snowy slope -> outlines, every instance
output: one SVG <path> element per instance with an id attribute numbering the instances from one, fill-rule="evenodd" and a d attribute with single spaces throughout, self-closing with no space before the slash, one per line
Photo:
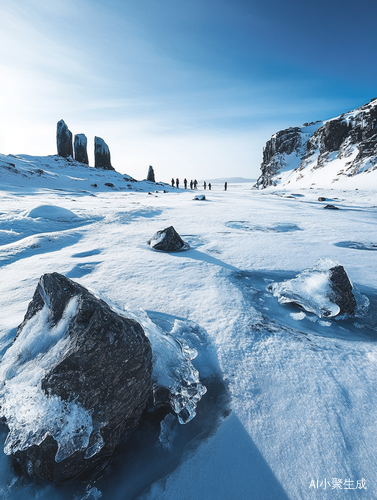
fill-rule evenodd
<path id="1" fill-rule="evenodd" d="M 121 450 L 112 465 L 97 480 L 60 486 L 29 482 L 14 474 L 8 456 L 0 455 L 0 497 L 5 500 L 28 499 L 50 500 L 121 499 L 129 498 L 202 500 L 255 499 L 374 499 L 377 495 L 375 463 L 377 440 L 375 417 L 377 410 L 376 278 L 377 254 L 375 191 L 300 190 L 252 191 L 247 184 L 224 192 L 221 186 L 206 194 L 207 201 L 193 201 L 193 192 L 178 191 L 153 193 L 120 190 L 108 192 L 73 193 L 71 179 L 67 192 L 41 188 L 33 183 L 28 195 L 27 184 L 16 192 L 8 179 L 1 183 L 0 233 L 5 237 L 0 247 L 1 356 L 11 344 L 41 274 L 56 271 L 78 281 L 121 309 L 146 310 L 150 319 L 164 329 L 185 332 L 187 341 L 203 347 L 197 366 L 202 376 L 210 376 L 214 367 L 221 372 L 228 394 L 220 414 L 210 414 L 209 405 L 218 395 L 209 384 L 192 422 L 171 430 L 171 448 L 159 446 L 159 430 L 139 430 L 134 451 Z M 314 265 L 321 257 L 342 263 L 353 282 L 372 303 L 365 317 L 324 321 L 291 305 L 282 305 L 265 289 L 269 283 L 283 281 Z M 192 249 L 184 253 L 168 254 L 152 251 L 147 243 L 155 232 L 172 224 Z M 52 217 L 41 205 L 69 209 L 75 216 L 54 208 Z M 206 417 L 214 420 L 204 433 L 201 421 Z M 322 210 L 328 202 L 336 204 L 341 210 Z M 340 479 L 342 489 L 331 487 Z M 47 169 L 51 173 L 60 174 L 59 168 Z M 344 492 L 346 484 L 355 487 Z M 15 167 L 20 170 L 25 158 Z M 329 201 L 317 202 L 319 196 Z M 0 435 L 5 440 L 6 429 Z"/>
<path id="2" fill-rule="evenodd" d="M 170 189 L 169 185 L 162 183 L 158 186 L 154 183 L 146 181 L 137 181 L 128 175 L 109 170 L 97 169 L 76 161 L 70 158 L 65 158 L 55 155 L 43 157 L 24 155 L 6 155 L 0 154 L 0 176 L 2 189 L 7 188 L 12 191 L 23 190 L 30 192 L 42 189 L 70 191 L 74 193 L 85 193 L 108 192 L 114 190 L 121 190 L 148 191 L 156 189 Z"/>

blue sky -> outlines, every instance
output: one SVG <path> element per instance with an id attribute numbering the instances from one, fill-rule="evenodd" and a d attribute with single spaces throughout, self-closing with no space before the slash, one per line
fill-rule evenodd
<path id="1" fill-rule="evenodd" d="M 93 136 L 98 135 L 109 144 L 114 167 L 139 179 L 146 176 L 148 165 L 153 164 L 158 179 L 168 180 L 172 177 L 202 178 L 231 176 L 256 177 L 259 172 L 263 145 L 275 131 L 311 120 L 327 119 L 359 106 L 377 95 L 376 39 L 375 26 L 377 7 L 375 0 L 344 1 L 332 0 L 311 2 L 271 0 L 105 0 L 0 0 L 0 149 L 1 153 L 55 154 L 56 122 L 63 118 L 73 133 L 85 133 L 88 138 L 90 163 L 93 163 Z"/>

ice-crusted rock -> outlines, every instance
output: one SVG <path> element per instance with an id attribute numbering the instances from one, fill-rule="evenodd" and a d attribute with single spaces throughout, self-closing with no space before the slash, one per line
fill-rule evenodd
<path id="1" fill-rule="evenodd" d="M 153 167 L 150 165 L 148 169 L 147 181 L 154 182 L 155 182 L 155 176 Z"/>
<path id="2" fill-rule="evenodd" d="M 327 121 L 307 123 L 300 127 L 289 128 L 278 132 L 267 142 L 263 152 L 263 161 L 261 165 L 261 174 L 255 186 L 264 188 L 268 186 L 298 181 L 313 174 L 313 172 L 333 163 L 335 171 L 332 175 L 332 181 L 338 180 L 343 176 L 351 177 L 358 174 L 371 171 L 377 168 L 377 97 L 368 103 L 354 110 Z"/>
<path id="3" fill-rule="evenodd" d="M 205 195 L 198 195 L 196 196 L 195 196 L 193 200 L 200 201 L 205 201 L 206 199 Z"/>
<path id="4" fill-rule="evenodd" d="M 94 148 L 95 164 L 95 168 L 100 168 L 106 170 L 115 170 L 111 164 L 109 147 L 102 138 L 96 136 L 94 139 Z"/>
<path id="5" fill-rule="evenodd" d="M 88 165 L 89 163 L 87 151 L 87 139 L 85 135 L 86 134 L 77 134 L 74 138 L 74 150 L 75 160 L 77 161 Z"/>
<path id="6" fill-rule="evenodd" d="M 350 281 L 346 272 L 342 266 L 328 259 L 320 259 L 312 269 L 305 270 L 293 279 L 271 284 L 267 286 L 267 290 L 271 292 L 277 298 L 280 303 L 296 303 L 307 311 L 313 313 L 319 317 L 332 317 L 346 315 L 354 315 L 358 306 L 355 295 L 360 296 L 363 307 L 365 306 L 365 298 L 355 288 Z"/>
<path id="7" fill-rule="evenodd" d="M 73 153 L 72 134 L 65 123 L 64 120 L 60 120 L 57 124 L 57 154 L 62 157 L 68 158 L 69 157 L 73 158 Z"/>
<path id="8" fill-rule="evenodd" d="M 0 364 L 1 410 L 0 415 L 6 419 L 9 430 L 5 445 L 5 454 L 12 454 L 21 465 L 27 475 L 35 475 L 47 480 L 60 482 L 75 476 L 87 469 L 104 464 L 110 457 L 122 436 L 127 436 L 137 425 L 152 389 L 152 353 L 150 343 L 139 323 L 120 315 L 82 286 L 56 272 L 41 277 L 24 319 L 18 329 L 14 343 L 5 354 Z"/>
<path id="9" fill-rule="evenodd" d="M 153 392 L 151 406 L 155 410 L 164 409 L 168 407 L 177 415 L 179 423 L 184 424 L 190 421 L 195 417 L 197 404 L 207 391 L 205 386 L 201 384 L 199 371 L 192 365 L 192 360 L 196 358 L 198 351 L 189 345 L 179 333 L 175 335 L 174 329 L 170 334 L 166 333 L 150 319 L 143 310 L 131 310 L 126 307 L 126 316 L 134 319 L 141 324 L 152 346 L 153 358 Z M 161 413 L 166 415 L 169 410 Z M 179 332 L 179 324 L 176 329 Z"/>
<path id="10" fill-rule="evenodd" d="M 164 229 L 156 232 L 155 234 L 148 242 L 151 248 L 162 251 L 168 252 L 181 251 L 188 250 L 190 247 L 188 243 L 183 241 L 179 234 L 176 231 L 173 226 Z"/>

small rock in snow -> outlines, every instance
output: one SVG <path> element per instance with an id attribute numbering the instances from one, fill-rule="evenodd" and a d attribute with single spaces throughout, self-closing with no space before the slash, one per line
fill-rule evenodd
<path id="1" fill-rule="evenodd" d="M 339 208 L 331 204 L 329 204 L 323 207 L 325 209 L 338 210 Z"/>
<path id="2" fill-rule="evenodd" d="M 148 242 L 151 248 L 158 250 L 167 252 L 182 251 L 188 250 L 190 247 L 188 243 L 183 241 L 179 234 L 176 231 L 173 226 L 164 229 L 156 232 L 155 234 Z"/>

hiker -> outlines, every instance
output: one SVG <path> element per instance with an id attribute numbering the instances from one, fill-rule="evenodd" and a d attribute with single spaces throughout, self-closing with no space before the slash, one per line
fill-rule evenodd
<path id="1" fill-rule="evenodd" d="M 225 182 L 224 189 L 226 192 L 227 190 L 227 182 Z"/>
<path id="2" fill-rule="evenodd" d="M 184 188 L 187 189 L 187 180 L 185 177 L 184 182 Z"/>
<path id="3" fill-rule="evenodd" d="M 179 188 L 179 178 L 177 178 L 176 181 L 176 187 Z"/>
<path id="4" fill-rule="evenodd" d="M 197 187 L 197 181 L 195 178 L 194 183 L 194 188 L 196 191 Z"/>
<path id="5" fill-rule="evenodd" d="M 208 183 L 208 189 L 211 190 L 211 183 Z"/>
<path id="6" fill-rule="evenodd" d="M 207 185 L 205 180 L 203 186 L 205 191 L 206 189 L 206 187 Z"/>
<path id="7" fill-rule="evenodd" d="M 171 183 L 172 187 L 174 187 L 175 183 L 174 178 L 172 178 Z"/>
<path id="8" fill-rule="evenodd" d="M 190 188 L 192 191 L 193 187 L 193 182 L 194 181 L 190 180 Z"/>

